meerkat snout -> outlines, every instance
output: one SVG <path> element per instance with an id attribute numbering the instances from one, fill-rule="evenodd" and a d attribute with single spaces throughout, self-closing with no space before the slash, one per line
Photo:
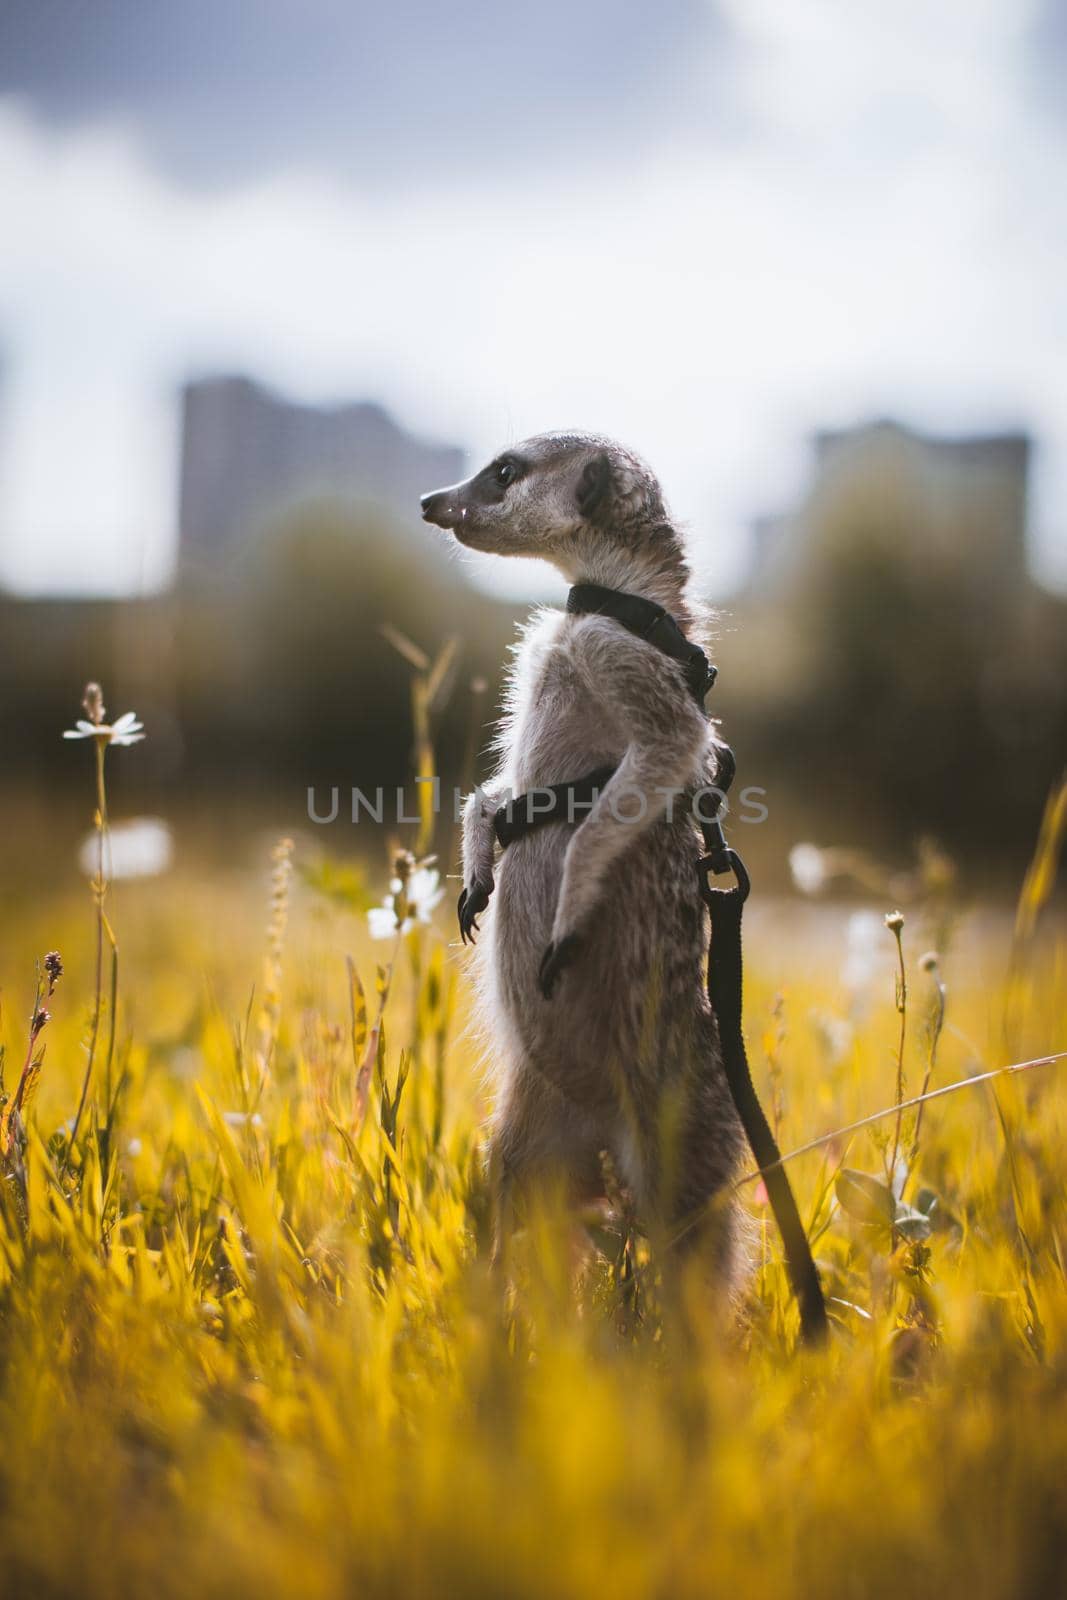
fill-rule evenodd
<path id="1" fill-rule="evenodd" d="M 445 529 L 450 529 L 454 526 L 455 514 L 450 498 L 455 491 L 447 488 L 422 495 L 420 502 L 423 520 Z"/>

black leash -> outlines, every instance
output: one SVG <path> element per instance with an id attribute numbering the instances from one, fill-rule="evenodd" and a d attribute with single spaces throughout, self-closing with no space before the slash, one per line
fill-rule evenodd
<path id="1" fill-rule="evenodd" d="M 743 908 L 751 883 L 740 856 L 728 845 L 718 816 L 737 769 L 730 747 L 717 745 L 719 765 L 712 816 L 700 819 L 706 852 L 698 864 L 700 894 L 710 914 L 711 930 L 707 975 L 707 996 L 717 1020 L 725 1074 L 736 1110 L 763 1179 L 784 1246 L 787 1270 L 798 1303 L 803 1341 L 811 1345 L 823 1342 L 829 1327 L 823 1293 L 806 1234 L 776 1140 L 758 1098 L 748 1063 L 742 1027 L 743 973 L 741 928 Z M 701 648 L 688 640 L 672 616 L 650 600 L 590 584 L 573 586 L 567 604 L 568 613 L 607 615 L 681 664 L 689 689 L 703 709 L 705 694 L 715 681 L 716 671 Z M 616 769 L 609 765 L 575 780 L 516 796 L 495 815 L 494 828 L 502 849 L 538 827 L 553 821 L 578 822 L 577 811 L 587 812 Z M 459 903 L 461 931 L 466 939 L 472 919 L 465 889 Z M 733 872 L 736 886 L 728 890 L 713 889 L 708 877 Z"/>
<path id="2" fill-rule="evenodd" d="M 712 821 L 702 821 L 706 854 L 698 863 L 701 896 L 710 913 L 711 929 L 707 975 L 707 994 L 718 1025 L 725 1074 L 734 1104 L 763 1180 L 783 1242 L 788 1275 L 797 1299 L 804 1342 L 810 1345 L 820 1344 L 827 1338 L 828 1324 L 822 1287 L 787 1172 L 781 1162 L 780 1150 L 757 1095 L 748 1062 L 742 1026 L 743 996 L 742 913 L 750 888 L 749 876 L 738 853 L 728 846 L 718 814 L 722 802 L 719 798 Z M 724 798 L 735 776 L 736 764 L 730 747 L 719 746 L 720 769 L 716 793 Z M 736 885 L 730 890 L 713 889 L 709 879 L 732 871 Z"/>

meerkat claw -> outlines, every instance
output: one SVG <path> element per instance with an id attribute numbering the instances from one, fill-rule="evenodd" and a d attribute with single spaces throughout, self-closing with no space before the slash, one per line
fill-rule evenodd
<path id="1" fill-rule="evenodd" d="M 538 983 L 542 996 L 547 1000 L 551 999 L 561 974 L 573 961 L 581 941 L 578 935 L 567 935 L 558 943 L 550 942 L 543 955 L 538 972 Z"/>
<path id="2" fill-rule="evenodd" d="M 476 919 L 489 904 L 489 895 L 485 888 L 476 883 L 469 891 L 465 886 L 460 895 L 457 906 L 457 913 L 462 943 L 477 943 L 473 935 L 481 930 Z"/>

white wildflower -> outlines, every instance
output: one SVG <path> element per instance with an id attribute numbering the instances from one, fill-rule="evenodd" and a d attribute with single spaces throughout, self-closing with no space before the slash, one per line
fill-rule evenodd
<path id="1" fill-rule="evenodd" d="M 128 746 L 140 741 L 145 737 L 142 724 L 133 712 L 127 712 L 121 716 L 112 724 L 91 722 L 85 719 L 78 719 L 74 729 L 64 731 L 63 738 L 68 739 L 83 739 L 96 738 L 106 743 L 121 746 Z"/>
<path id="2" fill-rule="evenodd" d="M 824 852 L 811 843 L 799 843 L 791 849 L 789 856 L 789 865 L 795 886 L 802 894 L 815 895 L 821 892 L 829 879 L 829 872 Z"/>
<path id="3" fill-rule="evenodd" d="M 413 874 L 407 885 L 407 897 L 409 906 L 413 908 L 418 920 L 425 924 L 430 923 L 432 912 L 444 897 L 444 887 L 440 883 L 440 876 L 437 870 L 429 867 L 420 867 Z"/>
<path id="4" fill-rule="evenodd" d="M 846 935 L 846 952 L 840 974 L 840 982 L 855 997 L 866 991 L 876 977 L 883 970 L 882 948 L 884 937 L 883 919 L 874 911 L 862 910 L 851 913 L 848 919 Z"/>
<path id="5" fill-rule="evenodd" d="M 812 1012 L 812 1020 L 830 1062 L 835 1065 L 845 1059 L 853 1048 L 854 1040 L 854 1029 L 849 1021 L 827 1012 Z"/>
<path id="6" fill-rule="evenodd" d="M 371 908 L 367 913 L 368 925 L 371 938 L 375 940 L 390 939 L 397 931 L 397 918 L 392 904 L 394 896 L 388 895 L 384 905 Z"/>
<path id="7" fill-rule="evenodd" d="M 429 925 L 433 912 L 445 894 L 438 870 L 426 864 L 411 866 L 405 879 L 396 876 L 390 880 L 390 891 L 384 898 L 382 905 L 371 908 L 367 913 L 370 936 L 377 941 L 392 938 L 399 934 L 406 934 L 419 925 Z"/>
<path id="8" fill-rule="evenodd" d="M 156 876 L 166 871 L 172 864 L 173 844 L 171 831 L 167 823 L 158 818 L 140 817 L 118 824 L 110 829 L 106 848 L 108 876 L 114 879 L 129 879 Z M 99 849 L 99 835 L 95 831 L 84 838 L 79 851 L 79 866 L 87 876 L 94 877 L 98 869 Z"/>

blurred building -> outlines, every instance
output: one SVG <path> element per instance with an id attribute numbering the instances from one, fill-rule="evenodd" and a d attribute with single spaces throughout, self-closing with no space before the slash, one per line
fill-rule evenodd
<path id="1" fill-rule="evenodd" d="M 457 447 L 429 443 L 404 430 L 381 406 L 367 401 L 320 408 L 292 403 L 245 377 L 223 375 L 188 383 L 183 391 L 179 518 L 181 562 L 200 559 L 231 549 L 264 523 L 309 501 L 372 505 L 407 521 L 417 518 L 418 495 L 462 476 L 464 453 Z"/>
<path id="2" fill-rule="evenodd" d="M 930 436 L 887 419 L 849 429 L 815 434 L 813 481 L 799 508 L 788 514 L 763 517 L 753 525 L 754 555 L 750 592 L 768 598 L 793 585 L 843 529 L 858 539 L 877 532 L 895 542 L 895 559 L 907 564 L 926 562 L 967 571 L 969 585 L 1007 604 L 1027 582 L 1026 531 L 1030 439 L 1022 432 L 956 437 Z"/>
<path id="3" fill-rule="evenodd" d="M 761 782 L 813 802 L 813 826 L 839 840 L 873 841 L 902 860 L 922 836 L 933 836 L 951 850 L 985 861 L 994 824 L 1001 861 L 1017 863 L 1032 846 L 1046 797 L 1061 771 L 1067 742 L 1067 604 L 1034 582 L 1027 561 L 1027 506 L 1030 441 L 1017 432 L 942 439 L 884 421 L 815 436 L 812 480 L 792 513 L 764 520 L 756 530 L 756 561 L 747 592 L 736 600 L 734 630 L 717 651 L 751 768 L 762 771 Z"/>

